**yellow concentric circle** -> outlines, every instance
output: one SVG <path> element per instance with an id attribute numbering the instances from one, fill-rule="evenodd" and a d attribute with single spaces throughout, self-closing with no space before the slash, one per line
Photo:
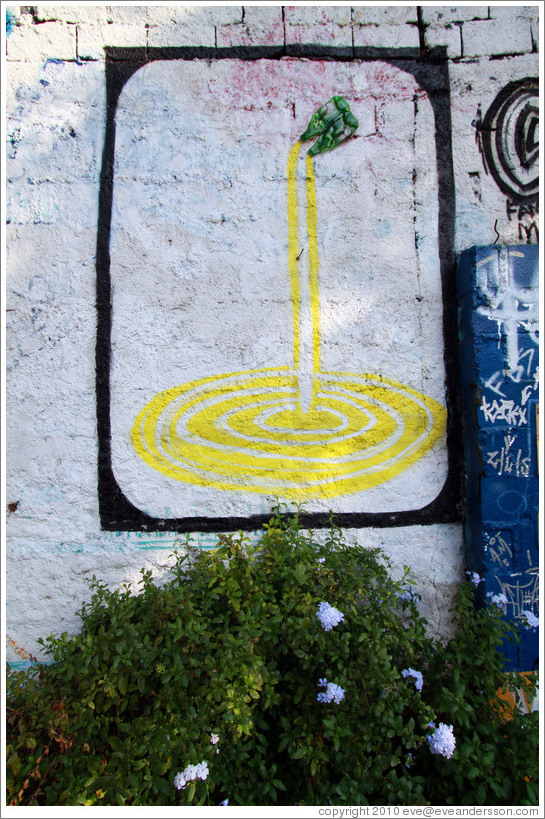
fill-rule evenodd
<path id="1" fill-rule="evenodd" d="M 436 401 L 402 384 L 373 375 L 330 372 L 316 373 L 313 403 L 309 413 L 303 414 L 299 408 L 297 376 L 289 367 L 227 374 L 206 378 L 169 389 L 156 395 L 138 415 L 132 431 L 132 441 L 137 452 L 151 467 L 174 479 L 196 485 L 271 494 L 291 500 L 327 498 L 368 489 L 392 478 L 422 457 L 445 432 L 446 410 Z"/>

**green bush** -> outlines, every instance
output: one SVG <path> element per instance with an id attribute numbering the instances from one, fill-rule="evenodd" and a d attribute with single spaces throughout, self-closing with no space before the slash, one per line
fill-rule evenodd
<path id="1" fill-rule="evenodd" d="M 506 721 L 494 697 L 501 686 L 521 687 L 519 675 L 504 675 L 498 647 L 507 636 L 517 639 L 496 606 L 474 611 L 472 583 L 461 585 L 456 605 L 457 633 L 446 646 L 426 635 L 426 622 L 418 613 L 418 597 L 409 590 L 409 569 L 400 583 L 391 579 L 387 560 L 377 551 L 350 546 L 333 522 L 323 542 L 301 529 L 298 517 L 277 512 L 254 547 L 245 535 L 220 535 L 214 552 L 199 551 L 188 542 L 164 585 L 155 585 L 149 571 L 142 571 L 141 591 L 111 590 L 94 577 L 92 600 L 81 607 L 82 631 L 75 636 L 51 636 L 42 643 L 52 662 L 24 672 L 7 671 L 7 803 L 17 805 L 217 805 L 228 799 L 230 805 L 384 805 L 465 804 L 532 805 L 538 802 L 538 714 L 516 714 Z M 432 754 L 432 734 L 437 730 L 455 738 L 455 748 Z M 321 603 L 332 605 L 324 626 L 317 615 Z"/>

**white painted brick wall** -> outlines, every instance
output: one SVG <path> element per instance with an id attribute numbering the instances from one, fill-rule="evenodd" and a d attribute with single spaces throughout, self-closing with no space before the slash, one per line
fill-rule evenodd
<path id="1" fill-rule="evenodd" d="M 360 24 L 375 24 L 398 25 L 405 23 L 417 23 L 417 6 L 404 6 L 382 5 L 373 3 L 367 6 L 353 6 L 353 22 Z"/>
<path id="2" fill-rule="evenodd" d="M 442 46 L 446 46 L 449 59 L 454 59 L 462 57 L 462 45 L 461 26 L 449 23 L 443 26 L 437 25 L 430 25 L 425 29 L 424 36 L 424 41 L 427 48 L 432 48 Z"/>
<path id="3" fill-rule="evenodd" d="M 211 3 L 205 3 L 199 6 L 190 3 L 162 4 L 109 5 L 103 4 L 92 6 L 79 1 L 70 5 L 35 6 L 37 21 L 56 20 L 74 23 L 84 22 L 89 23 L 101 22 L 106 23 L 119 23 L 127 25 L 138 25 L 142 23 L 155 23 L 182 22 L 190 16 L 194 16 L 220 26 L 242 20 L 242 5 L 215 5 Z"/>
<path id="4" fill-rule="evenodd" d="M 77 25 L 78 39 L 77 46 L 79 58 L 85 60 L 104 60 L 104 46 L 123 47 L 133 47 L 140 46 L 145 48 L 147 44 L 147 30 L 144 23 L 136 24 L 127 24 L 115 22 L 110 23 L 82 23 Z"/>
<path id="5" fill-rule="evenodd" d="M 216 43 L 218 47 L 251 46 L 283 46 L 285 42 L 285 31 L 283 22 L 278 22 L 267 25 L 249 25 L 245 22 L 223 26 L 217 29 Z"/>
<path id="6" fill-rule="evenodd" d="M 383 24 L 381 25 L 354 25 L 354 45 L 362 47 L 387 48 L 393 49 L 400 48 L 406 48 L 419 49 L 419 33 L 416 26 L 409 24 L 393 25 Z"/>
<path id="7" fill-rule="evenodd" d="M 98 193 L 105 120 L 104 46 L 251 45 L 318 44 L 419 49 L 417 6 L 299 6 L 282 8 L 268 5 L 198 6 L 182 5 L 92 6 L 77 3 L 34 7 L 36 16 L 10 5 L 17 21 L 6 41 L 6 281 L 7 457 L 6 502 L 19 505 L 6 513 L 8 594 L 7 632 L 26 648 L 39 655 L 36 637 L 79 627 L 74 613 L 88 592 L 83 579 L 95 573 L 114 585 L 137 580 L 140 567 L 150 567 L 158 578 L 165 573 L 177 536 L 102 532 L 98 518 L 95 383 L 95 269 Z M 456 205 L 455 249 L 494 242 L 496 228 L 503 243 L 516 241 L 517 224 L 506 217 L 505 198 L 483 166 L 472 125 L 479 104 L 484 113 L 505 84 L 514 79 L 538 75 L 537 6 L 461 6 L 422 6 L 425 46 L 445 45 L 451 61 L 449 67 Z M 349 531 L 361 546 L 383 546 L 400 574 L 405 563 L 414 566 L 417 590 L 423 595 L 423 613 L 441 634 L 449 634 L 448 606 L 463 571 L 461 524 Z M 418 157 L 415 191 L 424 199 L 426 156 L 434 151 L 427 131 L 414 128 L 414 108 L 402 100 L 361 100 L 359 146 L 381 134 L 395 135 L 406 147 L 413 143 Z M 401 179 L 391 203 L 392 231 L 380 254 L 394 257 L 406 237 L 396 237 L 395 213 L 405 202 Z M 387 167 L 369 168 L 378 200 L 398 158 Z M 413 338 L 414 345 L 435 344 L 435 316 L 421 308 L 429 338 Z M 395 313 L 382 322 L 384 337 L 371 340 L 377 348 L 395 333 Z M 195 540 L 210 548 L 214 536 L 201 534 Z M 425 254 L 433 236 L 422 238 L 421 253 Z M 334 214 L 328 231 L 342 224 Z M 243 113 L 245 88 L 240 88 L 240 109 Z M 361 237 L 354 253 L 361 256 Z M 236 337 L 225 340 L 235 349 Z M 492 59 L 520 52 L 522 56 Z"/>
<path id="8" fill-rule="evenodd" d="M 284 44 L 285 38 L 285 30 L 281 6 L 244 6 L 242 19 L 217 27 L 217 47 L 227 47 L 241 45 L 246 46 L 269 45 L 279 46 Z"/>
<path id="9" fill-rule="evenodd" d="M 17 61 L 44 61 L 48 59 L 71 60 L 76 60 L 76 26 L 59 22 L 45 22 L 37 26 L 28 23 L 15 27 L 7 40 L 6 47 L 7 59 Z"/>
<path id="10" fill-rule="evenodd" d="M 244 23 L 249 26 L 254 26 L 260 28 L 274 26 L 283 22 L 283 14 L 281 6 L 251 5 L 243 6 L 244 12 Z"/>
<path id="11" fill-rule="evenodd" d="M 172 21 L 157 25 L 151 24 L 147 30 L 148 34 L 147 43 L 149 47 L 165 47 L 194 45 L 212 47 L 216 46 L 216 28 L 212 22 L 191 19 L 187 22 Z"/>
<path id="12" fill-rule="evenodd" d="M 317 23 L 328 25 L 335 25 L 345 26 L 350 24 L 351 20 L 351 9 L 350 5 L 342 6 L 312 5 L 298 6 L 288 6 L 283 7 L 285 10 L 284 14 L 286 23 L 290 25 L 301 25 L 312 26 Z"/>
<path id="13" fill-rule="evenodd" d="M 462 30 L 462 49 L 464 57 L 495 56 L 526 53 L 532 51 L 532 39 L 531 28 L 529 20 L 522 18 L 514 18 L 507 23 L 505 19 L 499 20 L 472 21 L 464 23 Z"/>
<path id="14" fill-rule="evenodd" d="M 422 18 L 425 23 L 429 23 L 433 25 L 447 25 L 456 22 L 462 22 L 472 20 L 481 20 L 488 19 L 489 15 L 489 8 L 487 5 L 473 6 L 466 5 L 454 7 L 444 6 L 434 6 L 422 5 Z"/>
<path id="15" fill-rule="evenodd" d="M 74 3 L 71 5 L 50 5 L 52 6 L 43 5 L 28 7 L 34 9 L 35 13 L 35 17 L 38 22 L 50 21 L 55 20 L 69 23 L 88 22 L 86 23 L 107 22 L 111 17 L 109 11 L 110 7 L 97 5 L 93 6 L 82 3 Z"/>
<path id="16" fill-rule="evenodd" d="M 285 36 L 287 44 L 315 44 L 351 47 L 352 43 L 351 20 L 350 6 L 333 6 L 329 7 L 317 6 L 287 6 L 284 13 L 285 21 Z"/>
<path id="17" fill-rule="evenodd" d="M 494 4 L 489 7 L 489 15 L 490 19 L 500 19 L 509 24 L 515 18 L 522 18 L 537 21 L 539 17 L 540 6 L 543 12 L 542 4 L 538 3 L 533 5 L 526 5 L 522 3 L 504 5 Z"/>

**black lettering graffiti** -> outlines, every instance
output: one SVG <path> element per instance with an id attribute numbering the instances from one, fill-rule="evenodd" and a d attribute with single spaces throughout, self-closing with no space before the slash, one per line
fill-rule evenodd
<path id="1" fill-rule="evenodd" d="M 482 154 L 485 171 L 490 173 L 501 191 L 508 197 L 512 204 L 522 205 L 527 204 L 537 205 L 539 184 L 539 138 L 538 134 L 539 118 L 539 88 L 537 78 L 525 78 L 508 83 L 494 99 L 483 119 L 479 108 L 476 118 L 473 122 L 476 132 L 477 143 Z"/>

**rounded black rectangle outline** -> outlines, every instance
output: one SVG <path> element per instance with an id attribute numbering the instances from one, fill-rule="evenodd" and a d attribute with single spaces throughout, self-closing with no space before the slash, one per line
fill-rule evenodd
<path id="1" fill-rule="evenodd" d="M 110 245 L 115 147 L 115 114 L 120 93 L 131 76 L 145 64 L 158 60 L 180 59 L 213 61 L 226 58 L 246 60 L 293 58 L 340 61 L 384 61 L 410 72 L 429 96 L 435 119 L 435 138 L 438 179 L 438 215 L 439 257 L 443 306 L 443 325 L 447 427 L 446 433 L 448 468 L 444 485 L 434 500 L 420 509 L 389 512 L 333 513 L 336 524 L 343 528 L 394 527 L 454 522 L 462 520 L 463 449 L 460 403 L 454 243 L 455 196 L 451 136 L 450 89 L 446 48 L 440 47 L 422 54 L 414 49 L 357 48 L 286 45 L 282 46 L 132 48 L 105 47 L 106 97 L 106 123 L 100 180 L 96 256 L 96 296 L 97 318 L 96 356 L 96 400 L 98 451 L 98 499 L 101 528 L 106 531 L 191 532 L 253 531 L 269 521 L 272 513 L 240 517 L 200 517 L 164 518 L 153 517 L 135 507 L 122 492 L 113 472 L 111 456 L 110 385 L 112 311 L 110 264 Z M 330 526 L 330 513 L 302 513 L 300 517 L 301 525 L 310 528 L 325 528 Z"/>

